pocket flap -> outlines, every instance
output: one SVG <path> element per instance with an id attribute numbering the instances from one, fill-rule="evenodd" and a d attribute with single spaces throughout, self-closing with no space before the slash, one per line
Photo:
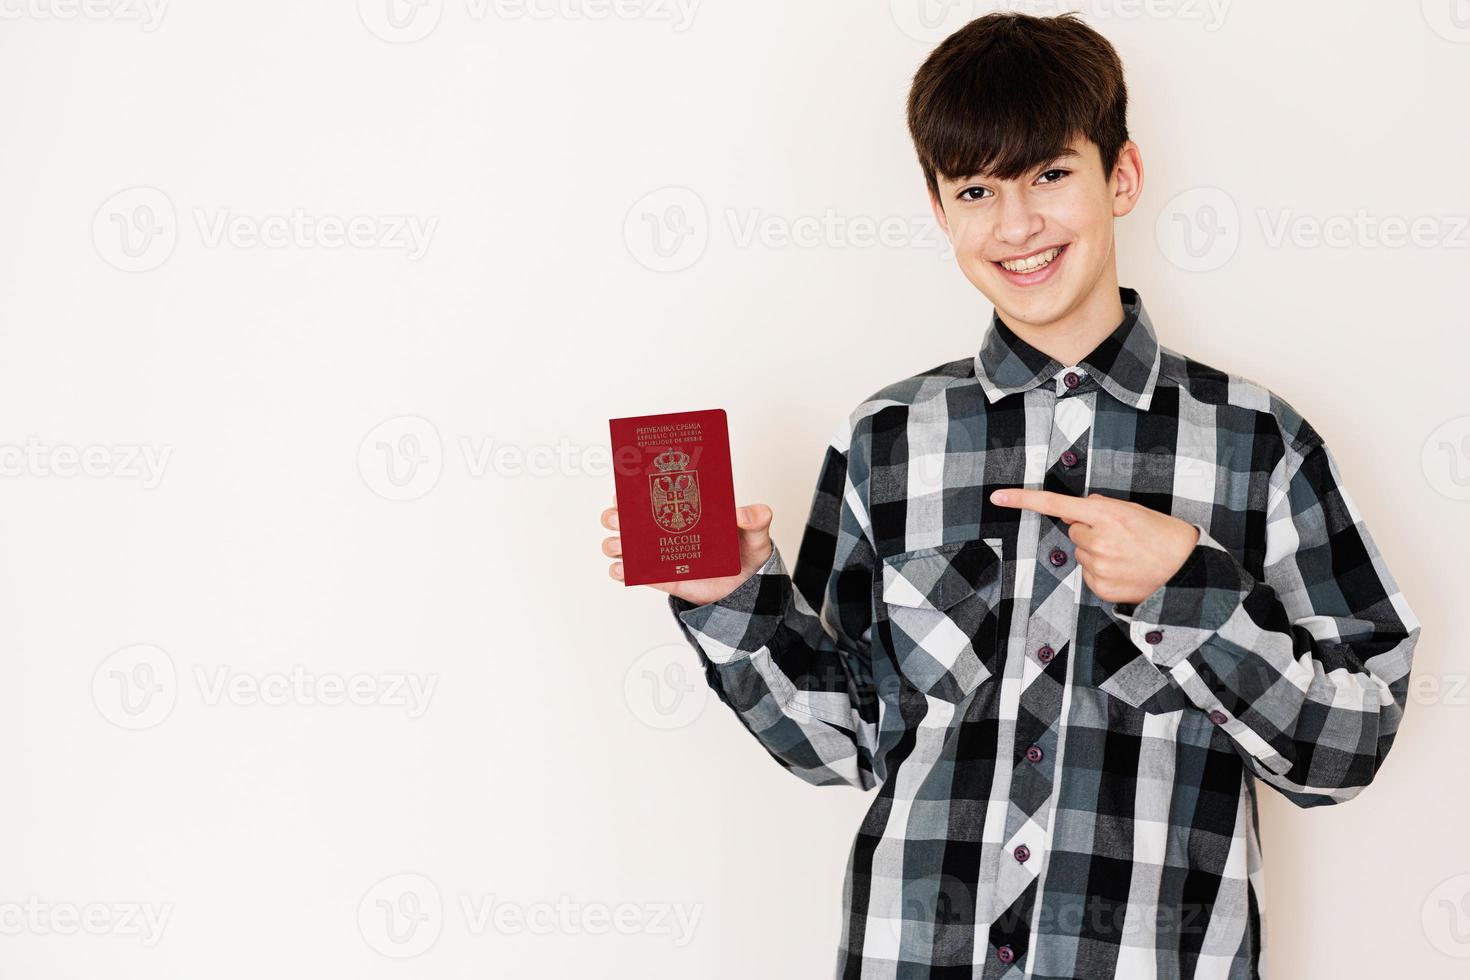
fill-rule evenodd
<path id="1" fill-rule="evenodd" d="M 1182 689 L 1135 646 L 1129 636 L 1115 621 L 1109 620 L 1096 632 L 1093 648 L 1093 681 L 1099 689 L 1133 707 L 1152 713 L 1160 713 L 1178 709 L 1188 703 Z M 1099 606 L 1088 606 L 1092 616 L 1106 617 Z"/>
<path id="2" fill-rule="evenodd" d="M 982 539 L 977 538 L 912 551 L 884 558 L 882 595 L 884 602 L 909 607 L 928 607 L 943 611 L 967 596 L 983 590 L 1000 579 L 1002 569 L 1001 538 Z"/>

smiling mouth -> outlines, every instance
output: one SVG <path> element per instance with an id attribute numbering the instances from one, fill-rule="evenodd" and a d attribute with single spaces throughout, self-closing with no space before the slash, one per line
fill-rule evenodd
<path id="1" fill-rule="evenodd" d="M 1009 272 L 1020 274 L 1033 273 L 1048 266 L 1060 256 L 1068 246 L 1064 245 L 1050 248 L 1022 259 L 993 262 L 998 266 Z"/>

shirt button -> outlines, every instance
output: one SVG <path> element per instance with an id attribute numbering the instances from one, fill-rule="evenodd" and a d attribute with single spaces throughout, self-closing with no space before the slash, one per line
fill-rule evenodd
<path id="1" fill-rule="evenodd" d="M 1075 372 L 1069 372 L 1064 377 L 1064 382 L 1068 388 L 1076 388 L 1081 382 L 1080 376 Z"/>
<path id="2" fill-rule="evenodd" d="M 1015 957 L 1014 950 L 1008 945 L 1002 945 L 997 950 L 997 957 L 1002 963 L 1009 964 L 1014 961 Z"/>
<path id="3" fill-rule="evenodd" d="M 1028 761 L 1032 763 L 1037 763 L 1041 761 L 1043 757 L 1043 752 L 1038 746 L 1032 745 L 1026 749 L 1025 755 Z"/>
<path id="4" fill-rule="evenodd" d="M 1219 710 L 1213 710 L 1209 713 L 1209 717 L 1212 722 L 1218 725 L 1222 725 L 1228 721 L 1228 716 L 1223 712 Z"/>
<path id="5" fill-rule="evenodd" d="M 1051 662 L 1054 656 L 1054 649 L 1049 645 L 1044 645 L 1038 649 L 1037 654 L 1039 661 L 1044 664 Z"/>
<path id="6" fill-rule="evenodd" d="M 1018 846 L 1013 850 L 1013 855 L 1018 862 L 1023 863 L 1027 861 L 1030 855 L 1029 848 L 1023 844 Z"/>
<path id="7" fill-rule="evenodd" d="M 1067 553 L 1060 549 L 1055 549 L 1050 552 L 1049 559 L 1051 564 L 1058 567 L 1066 563 L 1067 559 Z"/>
<path id="8" fill-rule="evenodd" d="M 1155 645 L 1161 642 L 1163 638 L 1163 632 L 1159 630 L 1151 630 L 1145 634 L 1145 639 L 1150 645 Z"/>
<path id="9" fill-rule="evenodd" d="M 1075 465 L 1078 459 L 1076 453 L 1070 450 L 1066 450 L 1061 455 L 1061 461 L 1065 466 L 1070 467 Z"/>

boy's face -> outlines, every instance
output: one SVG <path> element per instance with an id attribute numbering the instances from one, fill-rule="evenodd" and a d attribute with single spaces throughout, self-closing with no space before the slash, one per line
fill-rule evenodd
<path id="1" fill-rule="evenodd" d="M 1112 174 L 1104 174 L 1097 145 L 1079 136 L 1064 155 L 1045 162 L 1017 180 L 1003 181 L 975 176 L 954 181 L 938 176 L 939 199 L 930 198 L 938 221 L 948 235 L 963 273 L 1007 320 L 1041 328 L 1098 303 L 1117 303 L 1117 279 L 1113 248 L 1113 220 L 1130 212 L 1136 202 L 1142 185 L 1142 169 L 1137 146 L 1128 140 Z"/>

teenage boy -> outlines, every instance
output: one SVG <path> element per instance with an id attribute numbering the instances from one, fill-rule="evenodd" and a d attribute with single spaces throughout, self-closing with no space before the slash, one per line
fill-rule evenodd
<path id="1" fill-rule="evenodd" d="M 1352 799 L 1375 777 L 1400 723 L 1419 624 L 1376 548 L 1322 438 L 1289 403 L 1263 386 L 1162 347 L 1138 291 L 1117 285 L 1113 220 L 1133 211 L 1143 186 L 1140 150 L 1127 136 L 1124 72 L 1113 46 L 1076 18 L 996 13 L 977 19 L 939 45 L 913 79 L 908 118 L 937 219 L 952 241 L 962 272 L 996 308 L 977 352 L 888 385 L 860 403 L 828 444 L 793 573 L 770 538 L 770 507 L 740 507 L 743 573 L 727 579 L 661 585 L 713 688 L 778 762 L 811 783 L 880 787 L 850 850 L 837 976 L 860 978 L 1252 978 L 1260 975 L 1263 940 L 1256 787 L 1259 780 L 1304 808 Z M 785 834 L 801 823 L 786 817 L 766 829 Z"/>

